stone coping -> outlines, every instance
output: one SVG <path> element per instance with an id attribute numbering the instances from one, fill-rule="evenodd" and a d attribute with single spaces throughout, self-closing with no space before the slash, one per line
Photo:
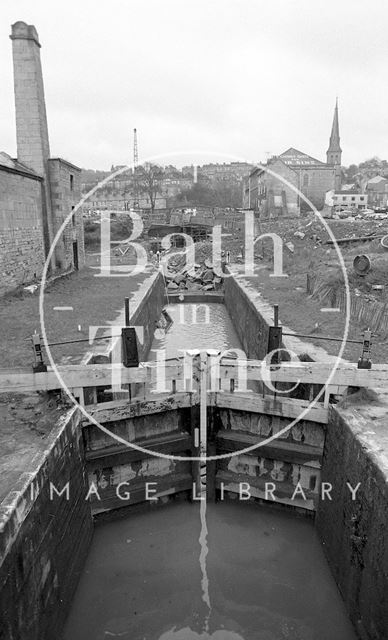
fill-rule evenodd
<path id="1" fill-rule="evenodd" d="M 160 271 L 155 271 L 141 283 L 137 291 L 133 293 L 129 300 L 130 310 L 130 321 L 138 311 L 140 307 L 151 293 L 154 284 L 160 276 Z M 114 348 L 118 340 L 121 340 L 121 336 L 110 340 L 109 344 L 97 343 L 88 351 L 82 359 L 81 364 L 89 364 L 92 359 L 97 356 L 102 356 L 108 358 L 111 352 Z M 113 321 L 107 321 L 107 325 L 111 327 L 125 327 L 125 308 L 123 308 Z M 108 330 L 106 335 L 110 335 L 110 330 Z"/>
<path id="2" fill-rule="evenodd" d="M 0 567 L 19 531 L 22 524 L 30 512 L 38 496 L 49 476 L 50 468 L 55 462 L 61 452 L 68 444 L 80 423 L 80 414 L 77 407 L 73 407 L 59 418 L 48 437 L 45 449 L 35 455 L 31 463 L 32 471 L 21 474 L 13 489 L 8 493 L 0 504 Z"/>

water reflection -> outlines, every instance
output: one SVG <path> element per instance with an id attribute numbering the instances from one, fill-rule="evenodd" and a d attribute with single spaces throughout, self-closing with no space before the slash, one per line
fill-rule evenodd
<path id="1" fill-rule="evenodd" d="M 223 304 L 211 303 L 205 305 L 185 304 L 176 304 L 167 306 L 167 311 L 173 320 L 173 324 L 167 333 L 157 328 L 151 350 L 166 349 L 166 359 L 182 356 L 182 350 L 191 349 L 205 350 L 210 349 L 218 349 L 223 351 L 229 348 L 241 348 L 241 344 L 226 308 Z M 152 350 L 148 359 L 154 358 Z"/>
<path id="2" fill-rule="evenodd" d="M 198 504 L 178 503 L 157 510 L 152 513 L 131 513 L 129 517 L 96 527 L 91 549 L 64 632 L 64 640 L 228 640 L 355 640 L 355 634 L 346 615 L 345 608 L 327 565 L 312 522 L 287 514 L 245 503 L 222 503 L 206 505 L 207 541 L 206 573 L 209 579 L 211 610 L 209 630 L 203 628 L 209 609 L 203 598 L 199 557 L 200 518 Z"/>

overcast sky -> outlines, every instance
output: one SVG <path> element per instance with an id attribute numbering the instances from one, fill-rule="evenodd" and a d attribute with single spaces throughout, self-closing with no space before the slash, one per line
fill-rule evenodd
<path id="1" fill-rule="evenodd" d="M 340 131 L 344 166 L 373 156 L 388 157 L 388 3 L 384 0 L 222 0 L 71 0 L 61 3 L 50 0 L 1 0 L 0 57 L 0 150 L 16 156 L 10 26 L 19 19 L 36 26 L 40 39 L 52 156 L 61 156 L 82 167 L 108 169 L 113 164 L 125 164 L 131 161 L 132 129 L 137 126 L 140 159 L 161 154 L 160 163 L 187 164 L 238 158 L 254 161 L 264 160 L 268 153 L 278 154 L 292 146 L 325 161 L 336 94 L 339 98 Z"/>

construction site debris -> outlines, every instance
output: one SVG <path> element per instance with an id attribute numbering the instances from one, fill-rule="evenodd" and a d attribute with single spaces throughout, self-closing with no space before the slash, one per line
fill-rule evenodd
<path id="1" fill-rule="evenodd" d="M 167 289 L 172 290 L 176 289 L 197 291 L 202 290 L 207 291 L 221 289 L 223 282 L 223 278 L 218 275 L 214 270 L 212 258 L 212 244 L 208 241 L 203 241 L 195 244 L 195 258 L 199 261 L 191 265 L 186 264 L 186 255 L 185 250 L 178 254 L 176 253 L 169 259 L 169 269 L 170 275 L 166 276 L 166 281 L 168 282 Z M 233 255 L 236 260 L 237 250 Z"/>
<path id="2" fill-rule="evenodd" d="M 353 263 L 353 267 L 356 273 L 361 276 L 365 275 L 370 271 L 371 267 L 371 261 L 369 257 L 365 254 L 361 254 L 363 255 L 358 255 L 354 258 Z"/>
<path id="3" fill-rule="evenodd" d="M 359 237 L 355 236 L 348 237 L 344 238 L 339 238 L 334 241 L 330 239 L 325 242 L 325 244 L 332 244 L 336 243 L 339 244 L 355 242 L 368 241 L 381 238 L 383 236 L 374 234 L 372 235 L 368 235 Z"/>

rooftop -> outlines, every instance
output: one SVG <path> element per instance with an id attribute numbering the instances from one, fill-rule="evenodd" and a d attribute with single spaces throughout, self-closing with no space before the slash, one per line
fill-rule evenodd
<path id="1" fill-rule="evenodd" d="M 26 177 L 38 180 L 42 180 L 42 177 L 37 174 L 30 168 L 26 165 L 20 162 L 16 159 L 14 159 L 5 152 L 0 152 L 0 170 L 5 171 L 11 173 L 17 173 Z"/>
<path id="2" fill-rule="evenodd" d="M 281 154 L 279 158 L 286 164 L 293 167 L 311 166 L 315 166 L 319 167 L 324 166 L 326 167 L 327 165 L 321 161 L 310 156 L 309 155 L 291 147 Z"/>
<path id="3" fill-rule="evenodd" d="M 382 176 L 379 175 L 374 177 L 369 180 L 368 180 L 367 184 L 375 184 L 380 182 L 381 181 L 385 181 L 388 179 L 383 176 Z"/>

